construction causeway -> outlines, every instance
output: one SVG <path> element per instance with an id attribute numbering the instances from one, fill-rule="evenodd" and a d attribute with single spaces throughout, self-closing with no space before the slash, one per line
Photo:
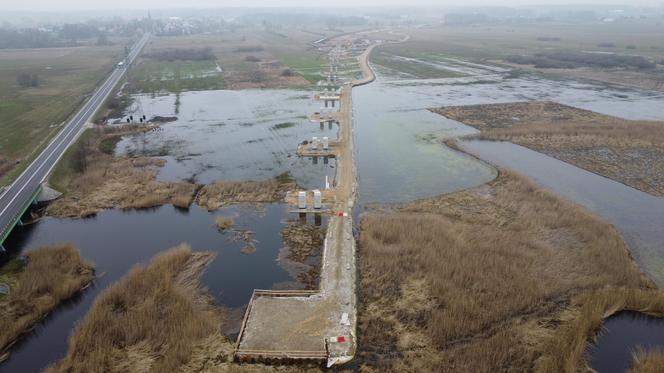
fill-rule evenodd
<path id="1" fill-rule="evenodd" d="M 376 78 L 368 63 L 368 58 L 374 46 L 370 46 L 358 58 L 363 75 L 362 79 L 342 84 L 338 97 L 339 111 L 330 115 L 339 123 L 338 139 L 332 141 L 328 153 L 333 153 L 338 160 L 334 186 L 325 200 L 331 201 L 327 207 L 332 213 L 329 219 L 324 245 L 319 289 L 314 291 L 285 291 L 255 290 L 246 310 L 236 344 L 234 357 L 238 362 L 304 361 L 325 363 L 328 367 L 350 361 L 354 357 L 356 349 L 356 325 L 357 317 L 355 244 L 351 211 L 356 197 L 356 174 L 353 156 L 352 115 L 352 87 L 372 82 Z M 331 61 L 344 52 L 343 47 L 337 44 L 330 52 Z M 303 156 L 316 156 L 301 149 L 297 150 Z M 336 75 L 335 66 L 331 71 Z"/>

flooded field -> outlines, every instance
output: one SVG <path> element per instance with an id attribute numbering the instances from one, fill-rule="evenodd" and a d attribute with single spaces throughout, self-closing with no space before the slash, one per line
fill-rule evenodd
<path id="1" fill-rule="evenodd" d="M 269 179 L 285 172 L 290 172 L 299 184 L 307 188 L 323 187 L 326 174 L 333 177 L 335 164 L 333 159 L 327 164 L 313 165 L 311 159 L 301 159 L 294 155 L 298 144 L 314 136 L 336 138 L 338 127 L 325 125 L 322 129 L 318 123 L 309 122 L 308 116 L 320 109 L 320 103 L 315 102 L 309 91 L 285 90 L 244 90 L 240 91 L 221 90 L 194 92 L 155 97 L 144 95 L 136 95 L 130 113 L 147 116 L 178 117 L 176 121 L 163 124 L 159 132 L 128 136 L 118 143 L 116 150 L 117 155 L 145 155 L 162 157 L 168 160 L 157 178 L 162 181 L 193 180 L 198 183 L 208 183 L 219 180 L 230 181 L 259 180 Z"/>
<path id="2" fill-rule="evenodd" d="M 531 100 L 549 100 L 630 119 L 663 119 L 661 94 L 627 90 L 574 81 L 551 81 L 529 76 L 513 76 L 502 70 L 450 59 L 434 63 L 435 67 L 469 75 L 455 78 L 416 80 L 380 73 L 377 81 L 354 90 L 354 129 L 361 207 L 371 203 L 399 203 L 473 187 L 494 179 L 496 171 L 485 163 L 441 145 L 441 139 L 475 133 L 472 128 L 429 112 L 428 108 L 449 105 L 477 104 Z M 79 220 L 45 218 L 37 223 L 17 229 L 4 245 L 15 255 L 55 242 L 71 242 L 79 248 L 84 258 L 95 263 L 99 277 L 82 295 L 64 305 L 13 348 L 11 358 L 0 366 L 1 372 L 38 371 L 65 354 L 67 338 L 77 320 L 87 312 L 96 295 L 138 263 L 146 263 L 154 254 L 184 242 L 194 249 L 219 252 L 201 279 L 219 304 L 239 312 L 255 288 L 293 288 L 305 286 L 296 280 L 298 266 L 278 262 L 284 244 L 280 232 L 297 217 L 288 213 L 285 204 L 233 206 L 211 213 L 195 206 L 186 212 L 169 206 L 139 211 L 108 210 L 91 219 Z M 311 122 L 306 118 L 321 106 L 312 100 L 309 92 L 293 90 L 259 90 L 227 91 L 221 90 L 152 97 L 148 95 L 137 95 L 128 114 L 152 116 L 176 116 L 178 120 L 163 124 L 160 131 L 124 137 L 115 149 L 117 155 L 145 155 L 162 157 L 168 161 L 159 173 L 159 180 L 194 180 L 201 184 L 215 181 L 264 180 L 289 171 L 304 188 L 322 187 L 326 176 L 334 177 L 335 160 L 325 163 L 295 156 L 297 144 L 314 136 L 336 138 L 338 128 Z M 664 283 L 664 235 L 657 223 L 664 220 L 664 201 L 534 152 L 508 143 L 466 143 L 470 150 L 488 160 L 520 172 L 561 195 L 587 207 L 617 226 L 634 250 L 638 261 L 661 287 Z M 251 254 L 241 252 L 248 243 L 231 232 L 220 233 L 214 224 L 217 216 L 232 217 L 237 230 L 253 231 L 249 238 L 257 250 Z"/>
<path id="3" fill-rule="evenodd" d="M 354 92 L 355 127 L 357 162 L 360 183 L 360 202 L 364 204 L 372 202 L 402 202 L 476 186 L 492 179 L 496 173 L 481 162 L 440 145 L 440 139 L 474 133 L 475 129 L 431 113 L 426 109 L 441 106 L 479 104 L 535 100 L 550 100 L 585 109 L 629 119 L 664 119 L 661 105 L 664 95 L 659 93 L 631 90 L 572 80 L 553 81 L 531 76 L 514 75 L 503 69 L 448 59 L 434 64 L 443 69 L 463 71 L 469 77 L 433 79 L 406 79 L 385 69 L 377 68 L 378 78 L 373 84 L 357 88 Z M 433 62 L 421 61 L 429 66 Z"/>

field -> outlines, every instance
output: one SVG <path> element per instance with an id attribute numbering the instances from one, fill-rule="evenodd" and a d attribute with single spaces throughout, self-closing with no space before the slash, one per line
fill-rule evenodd
<path id="1" fill-rule="evenodd" d="M 4 332 L 0 335 L 0 361 L 7 358 L 12 344 L 21 334 L 26 332 L 37 322 L 48 315 L 52 311 L 63 301 L 72 297 L 83 289 L 94 279 L 94 267 L 82 259 L 76 249 L 68 245 L 56 245 L 35 250 L 27 254 L 27 259 L 25 263 L 18 259 L 11 260 L 0 267 L 0 282 L 9 285 L 11 294 L 0 296 L 0 326 Z"/>
<path id="2" fill-rule="evenodd" d="M 134 92 L 142 92 L 155 93 L 161 91 L 177 92 L 191 90 L 199 90 L 229 88 L 233 89 L 254 88 L 306 87 L 320 79 L 321 66 L 324 62 L 319 52 L 308 44 L 321 36 L 299 31 L 286 31 L 279 33 L 249 29 L 240 29 L 235 31 L 218 35 L 161 36 L 153 39 L 132 74 L 130 90 Z M 191 60 L 183 52 L 184 58 L 169 59 L 162 56 L 165 52 L 178 50 L 185 51 L 198 51 L 209 48 L 211 56 L 205 59 Z"/>
<path id="3" fill-rule="evenodd" d="M 57 131 L 61 128 L 61 124 L 75 111 L 85 98 L 112 69 L 123 53 L 123 45 L 119 44 L 113 46 L 15 50 L 9 49 L 0 50 L 0 185 L 10 183 Z M 16 77 L 22 73 L 36 75 L 37 86 L 20 86 Z"/>
<path id="4" fill-rule="evenodd" d="M 626 120 L 551 102 L 523 102 L 507 104 L 477 105 L 438 108 L 433 111 L 451 119 L 459 121 L 481 130 L 480 135 L 470 136 L 488 140 L 511 141 L 620 182 L 632 187 L 657 196 L 664 196 L 664 164 L 660 161 L 664 156 L 664 123 L 656 122 Z"/>
<path id="5" fill-rule="evenodd" d="M 429 79 L 459 77 L 464 76 L 464 74 L 454 72 L 438 68 L 430 64 L 433 56 L 428 55 L 404 53 L 399 49 L 399 45 L 393 46 L 388 45 L 379 48 L 371 55 L 371 62 L 385 68 L 396 71 L 400 74 L 409 77 L 419 79 Z"/>
<path id="6" fill-rule="evenodd" d="M 527 65 L 516 65 L 505 61 L 510 56 L 533 56 L 540 53 L 575 52 L 586 53 L 590 55 L 599 53 L 627 56 L 641 56 L 651 61 L 660 62 L 664 60 L 664 40 L 660 37 L 664 30 L 662 24 L 639 22 L 614 24 L 606 23 L 574 23 L 540 22 L 531 24 L 447 25 L 407 30 L 412 40 L 400 46 L 400 54 L 436 61 L 449 57 L 461 58 L 474 62 L 493 63 L 512 66 L 520 69 L 539 72 L 556 77 L 561 76 L 588 79 L 646 89 L 664 90 L 664 69 L 661 65 L 656 69 L 595 68 L 589 67 L 570 69 L 540 69 Z"/>
<path id="7" fill-rule="evenodd" d="M 491 183 L 469 190 L 418 201 L 399 207 L 394 211 L 367 213 L 362 217 L 359 252 L 360 297 L 359 322 L 359 363 L 368 371 L 430 372 L 439 371 L 479 372 L 522 371 L 560 372 L 583 370 L 587 343 L 599 329 L 603 318 L 621 309 L 631 309 L 664 316 L 664 294 L 640 273 L 620 236 L 613 227 L 586 211 L 535 186 L 521 176 L 501 170 L 499 177 Z"/>

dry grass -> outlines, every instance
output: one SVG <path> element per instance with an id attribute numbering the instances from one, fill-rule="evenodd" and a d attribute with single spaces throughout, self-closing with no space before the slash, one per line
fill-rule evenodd
<path id="1" fill-rule="evenodd" d="M 664 196 L 664 163 L 659 161 L 664 157 L 664 122 L 630 121 L 550 102 L 523 102 L 518 103 L 448 107 L 432 110 L 435 112 L 483 131 L 475 137 L 487 140 L 510 141 L 527 147 L 657 196 Z"/>
<path id="2" fill-rule="evenodd" d="M 197 201 L 198 205 L 211 211 L 219 209 L 227 205 L 235 203 L 267 203 L 280 201 L 284 199 L 287 191 L 297 188 L 295 184 L 291 182 L 280 182 L 277 180 L 269 180 L 265 181 L 227 182 L 221 181 L 204 186 L 199 193 Z"/>
<path id="3" fill-rule="evenodd" d="M 188 364 L 207 340 L 217 339 L 227 341 L 219 332 L 224 319 L 221 310 L 214 306 L 210 296 L 200 287 L 198 276 L 213 257 L 210 253 L 193 253 L 189 247 L 183 245 L 156 256 L 147 267 L 137 266 L 124 278 L 103 292 L 95 301 L 91 309 L 70 337 L 69 350 L 65 358 L 49 368 L 48 372 L 123 372 L 130 371 L 173 372 Z"/>
<path id="4" fill-rule="evenodd" d="M 614 228 L 583 209 L 540 189 L 518 175 L 502 171 L 497 180 L 487 185 L 470 190 L 415 202 L 399 208 L 398 212 L 363 216 L 361 225 L 360 246 L 361 303 L 359 325 L 359 356 L 365 367 L 383 371 L 450 371 L 481 372 L 538 370 L 554 372 L 572 371 L 583 366 L 583 354 L 588 339 L 608 314 L 624 308 L 642 310 L 655 314 L 664 313 L 664 296 L 639 272 L 621 238 Z"/>
<path id="5" fill-rule="evenodd" d="M 221 231 L 224 231 L 230 228 L 234 225 L 234 220 L 231 218 L 220 216 L 215 219 L 215 224 L 217 228 Z"/>
<path id="6" fill-rule="evenodd" d="M 633 364 L 630 370 L 630 373 L 660 373 L 664 372 L 664 350 L 660 347 L 647 350 L 640 347 L 633 355 Z"/>
<path id="7" fill-rule="evenodd" d="M 94 276 L 94 270 L 92 265 L 82 259 L 78 251 L 70 245 L 54 245 L 27 253 L 27 265 L 23 268 L 16 266 L 17 270 L 11 274 L 15 279 L 11 287 L 10 295 L 0 300 L 0 331 L 0 355 L 0 361 L 7 357 L 9 348 L 16 339 L 38 321 L 43 318 L 64 300 L 70 298 L 87 286 L 92 280 Z"/>
<path id="8" fill-rule="evenodd" d="M 68 178 L 66 187 L 68 191 L 63 198 L 50 205 L 47 214 L 62 217 L 82 217 L 92 215 L 103 209 L 114 208 L 135 209 L 156 207 L 168 203 L 185 208 L 190 205 L 197 187 L 193 183 L 183 182 L 157 182 L 156 177 L 160 167 L 164 165 L 164 160 L 160 159 L 143 157 L 136 158 L 122 157 L 115 157 L 99 150 L 99 145 L 105 138 L 144 130 L 152 127 L 128 127 L 122 130 L 105 127 L 96 129 L 90 140 L 85 143 L 78 145 L 85 147 L 86 168 L 83 172 L 72 172 L 72 176 Z"/>

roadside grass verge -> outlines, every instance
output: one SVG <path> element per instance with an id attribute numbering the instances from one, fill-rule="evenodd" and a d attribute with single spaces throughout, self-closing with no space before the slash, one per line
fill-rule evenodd
<path id="1" fill-rule="evenodd" d="M 0 335 L 0 362 L 8 357 L 10 347 L 19 336 L 29 330 L 31 326 L 48 315 L 52 311 L 63 301 L 70 298 L 87 286 L 94 279 L 94 266 L 82 259 L 78 251 L 72 245 L 55 245 L 42 248 L 28 253 L 25 266 L 19 259 L 11 260 L 0 268 L 0 281 L 10 286 L 10 294 L 0 298 L 0 327 L 3 332 Z"/>
<path id="2" fill-rule="evenodd" d="M 455 371 L 484 372 L 507 371 L 576 371 L 584 366 L 584 354 L 588 342 L 601 325 L 603 318 L 623 308 L 664 316 L 664 294 L 643 276 L 633 261 L 621 237 L 614 228 L 587 211 L 540 188 L 514 173 L 501 170 L 498 178 L 489 184 L 469 190 L 418 201 L 400 206 L 392 213 L 369 213 L 362 217 L 359 250 L 360 279 L 359 340 L 359 359 L 364 366 L 381 371 Z"/>
<path id="3" fill-rule="evenodd" d="M 48 368 L 46 372 L 90 372 L 95 371 L 114 372 L 137 371 L 172 372 L 182 368 L 191 361 L 196 351 L 208 338 L 213 337 L 226 341 L 220 331 L 224 321 L 224 312 L 217 307 L 205 289 L 201 287 L 198 279 L 205 267 L 215 257 L 210 253 L 195 253 L 185 244 L 155 256 L 148 266 L 136 266 L 122 279 L 105 290 L 98 296 L 87 315 L 75 329 L 69 340 L 68 354 L 60 361 Z"/>

